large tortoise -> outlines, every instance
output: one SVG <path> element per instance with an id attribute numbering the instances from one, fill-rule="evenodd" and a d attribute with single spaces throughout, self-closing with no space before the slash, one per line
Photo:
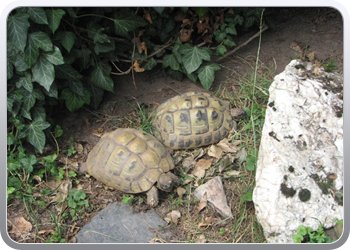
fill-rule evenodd
<path id="1" fill-rule="evenodd" d="M 228 134 L 236 125 L 235 120 L 239 119 L 245 115 L 244 109 L 229 109 L 229 102 L 221 100 L 208 93 L 202 92 L 189 92 L 174 97 L 161 104 L 157 109 L 154 122 L 155 127 L 154 136 L 158 139 L 166 146 L 173 149 L 186 149 L 198 147 L 216 143 L 228 135 Z"/>
<path id="2" fill-rule="evenodd" d="M 154 184 L 160 189 L 168 192 L 172 190 L 173 186 L 177 181 L 177 177 L 169 171 L 175 167 L 173 161 L 170 155 L 164 146 L 153 136 L 143 131 L 129 128 L 125 129 L 118 129 L 104 135 L 88 155 L 86 166 L 88 173 L 105 184 L 127 193 L 136 193 L 147 192 L 147 204 L 155 207 L 158 203 L 158 191 Z"/>

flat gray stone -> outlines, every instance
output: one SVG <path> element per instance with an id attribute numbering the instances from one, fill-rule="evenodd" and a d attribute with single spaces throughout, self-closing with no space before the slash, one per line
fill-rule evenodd
<path id="1" fill-rule="evenodd" d="M 76 236 L 78 243 L 146 243 L 152 239 L 155 234 L 155 230 L 159 230 L 159 226 L 164 227 L 167 223 L 158 216 L 154 209 L 152 209 L 146 212 L 134 213 L 129 205 L 122 203 L 112 203 L 100 212 L 87 224 L 80 230 Z"/>

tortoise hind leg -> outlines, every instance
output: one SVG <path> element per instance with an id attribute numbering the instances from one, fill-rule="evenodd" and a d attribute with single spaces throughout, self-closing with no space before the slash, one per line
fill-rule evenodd
<path id="1" fill-rule="evenodd" d="M 151 207 L 155 207 L 157 206 L 159 201 L 158 194 L 158 190 L 155 186 L 151 186 L 153 187 L 146 193 L 147 197 L 147 204 L 151 206 Z"/>

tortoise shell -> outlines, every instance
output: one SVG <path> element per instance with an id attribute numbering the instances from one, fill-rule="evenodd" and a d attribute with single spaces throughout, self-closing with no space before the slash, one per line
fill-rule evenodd
<path id="1" fill-rule="evenodd" d="M 154 123 L 156 128 L 154 132 L 155 137 L 161 141 L 166 146 L 173 149 L 188 149 L 207 145 L 219 142 L 222 139 L 231 131 L 235 122 L 232 118 L 229 109 L 229 103 L 219 99 L 210 94 L 202 92 L 191 92 L 173 97 L 162 104 L 157 108 Z"/>
<path id="2" fill-rule="evenodd" d="M 143 131 L 128 128 L 126 129 L 118 129 L 112 132 L 105 134 L 96 145 L 89 154 L 86 164 L 88 173 L 105 184 L 127 193 L 139 193 L 147 191 L 151 188 L 158 179 L 160 175 L 174 168 L 174 164 L 170 155 L 164 146 L 153 136 Z"/>

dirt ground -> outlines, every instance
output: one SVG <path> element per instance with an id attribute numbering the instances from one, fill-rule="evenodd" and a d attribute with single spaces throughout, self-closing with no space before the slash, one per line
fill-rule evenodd
<path id="1" fill-rule="evenodd" d="M 88 153 L 100 138 L 99 135 L 112 130 L 117 126 L 121 127 L 135 123 L 137 123 L 133 109 L 139 104 L 145 105 L 151 108 L 178 94 L 203 89 L 199 83 L 194 83 L 187 79 L 178 82 L 166 75 L 160 67 L 150 72 L 135 74 L 136 89 L 130 75 L 115 78 L 115 93 L 106 93 L 103 102 L 98 110 L 84 108 L 73 114 L 62 112 L 57 122 L 62 127 L 64 134 L 58 141 L 62 148 L 68 147 L 69 138 L 73 137 L 75 141 L 83 147 L 83 152 L 74 158 L 78 163 L 84 162 Z M 261 64 L 270 69 L 273 75 L 279 74 L 292 59 L 297 58 L 316 60 L 320 62 L 327 62 L 331 59 L 335 60 L 334 64 L 342 71 L 343 63 L 343 23 L 341 15 L 336 10 L 328 8 L 287 8 L 277 10 L 275 26 L 263 32 L 259 58 Z M 252 74 L 253 70 L 249 65 L 243 62 L 247 60 L 255 60 L 258 48 L 258 37 L 221 63 L 225 67 L 216 73 L 215 82 L 210 91 L 214 92 L 220 88 L 236 86 L 236 75 Z M 91 178 L 87 179 L 83 173 L 78 176 L 80 186 L 88 195 L 92 194 L 91 203 L 95 206 L 92 213 L 86 213 L 84 218 L 75 223 L 69 232 L 68 240 L 74 241 L 74 234 L 98 212 L 111 202 L 122 200 L 123 194 L 107 187 Z M 172 226 L 159 235 L 163 242 L 188 242 L 191 233 L 188 228 L 192 222 L 187 222 Z M 11 203 L 8 207 L 8 219 L 10 220 L 20 215 L 26 217 L 26 209 L 19 205 L 20 201 L 16 205 Z M 213 210 L 208 209 L 201 214 L 202 218 L 210 218 L 214 222 L 219 222 L 217 227 L 213 227 L 212 230 L 218 230 L 226 225 Z M 156 210 L 163 219 L 168 212 L 170 204 L 168 194 L 162 194 L 160 205 Z M 259 31 L 253 30 L 241 36 L 235 41 L 238 46 Z M 10 234 L 16 241 L 28 242 L 19 236 Z M 254 214 L 254 207 L 252 203 L 247 206 L 247 210 Z M 232 188 L 225 183 L 224 187 L 228 196 Z M 196 209 L 184 204 L 186 210 L 190 213 Z M 147 209 L 145 205 L 136 205 L 136 209 L 140 210 Z M 50 219 L 50 214 L 46 212 L 41 216 Z M 11 223 L 8 223 L 8 230 L 12 229 Z M 192 218 L 198 220 L 195 214 Z M 74 189 L 78 185 L 73 183 Z M 229 199 L 232 204 L 234 199 Z M 221 235 L 224 241 L 225 235 Z"/>

